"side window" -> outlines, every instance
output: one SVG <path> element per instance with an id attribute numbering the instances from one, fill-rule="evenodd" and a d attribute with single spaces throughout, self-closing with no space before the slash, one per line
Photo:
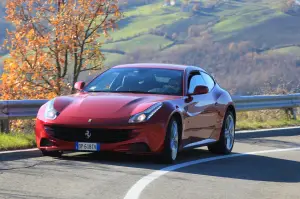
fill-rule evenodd
<path id="1" fill-rule="evenodd" d="M 206 85 L 205 81 L 204 80 L 200 74 L 196 74 L 198 75 L 193 75 L 190 80 L 189 84 L 189 88 L 188 92 L 190 93 L 194 92 L 195 87 L 199 85 Z"/>
<path id="2" fill-rule="evenodd" d="M 212 76 L 210 76 L 204 72 L 201 73 L 201 74 L 205 81 L 208 88 L 209 88 L 209 92 L 210 91 L 214 88 L 215 84 L 214 80 L 210 77 Z"/>

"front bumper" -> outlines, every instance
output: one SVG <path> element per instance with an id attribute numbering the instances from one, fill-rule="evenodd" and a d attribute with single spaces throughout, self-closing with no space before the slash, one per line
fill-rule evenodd
<path id="1" fill-rule="evenodd" d="M 41 150 L 52 151 L 77 151 L 76 146 L 76 141 L 91 143 L 96 143 L 100 144 L 100 151 L 106 151 L 121 152 L 139 154 L 147 154 L 160 153 L 162 150 L 166 131 L 166 127 L 164 123 L 155 123 L 149 124 L 131 125 L 119 127 L 113 126 L 107 126 L 104 128 L 109 130 L 102 133 L 114 133 L 110 130 L 118 131 L 119 130 L 127 130 L 131 133 L 127 138 L 113 140 L 111 139 L 104 142 L 99 141 L 96 137 L 91 141 L 83 137 L 73 136 L 71 131 L 67 133 L 71 137 L 62 136 L 58 136 L 49 131 L 46 127 L 50 127 L 55 126 L 52 124 L 48 125 L 41 120 L 37 119 L 35 128 L 36 138 L 37 147 Z M 72 126 L 72 129 L 76 129 L 77 127 Z M 90 130 L 97 129 L 95 126 Z M 103 140 L 103 138 L 97 136 Z M 73 140 L 75 139 L 81 139 L 79 140 Z M 83 129 L 85 128 L 79 127 Z"/>

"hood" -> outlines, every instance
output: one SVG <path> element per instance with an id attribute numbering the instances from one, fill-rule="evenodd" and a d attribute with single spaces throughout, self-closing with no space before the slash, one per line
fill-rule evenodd
<path id="1" fill-rule="evenodd" d="M 64 96 L 56 98 L 54 105 L 55 109 L 60 113 L 60 117 L 69 117 L 103 119 L 120 118 L 129 117 L 148 108 L 155 103 L 173 99 L 179 98 L 179 96 L 174 96 L 143 94 L 116 93 L 89 93 L 87 94 L 77 94 L 69 96 Z"/>

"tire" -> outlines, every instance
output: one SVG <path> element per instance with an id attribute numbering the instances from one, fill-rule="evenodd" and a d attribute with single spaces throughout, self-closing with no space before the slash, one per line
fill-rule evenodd
<path id="1" fill-rule="evenodd" d="M 56 157 L 61 157 L 63 152 L 61 151 L 51 151 L 41 150 L 41 151 L 43 155 L 43 156 Z"/>
<path id="2" fill-rule="evenodd" d="M 232 111 L 227 111 L 226 115 L 225 115 L 220 136 L 220 139 L 215 143 L 208 146 L 209 151 L 213 153 L 227 155 L 225 154 L 230 154 L 233 148 L 235 140 L 235 125 L 236 123 L 234 115 Z"/>
<path id="3" fill-rule="evenodd" d="M 159 158 L 159 162 L 165 164 L 173 164 L 176 160 L 178 155 L 179 143 L 179 126 L 177 121 L 173 118 L 172 118 L 169 123 L 168 126 L 164 142 L 164 148 L 162 153 Z"/>

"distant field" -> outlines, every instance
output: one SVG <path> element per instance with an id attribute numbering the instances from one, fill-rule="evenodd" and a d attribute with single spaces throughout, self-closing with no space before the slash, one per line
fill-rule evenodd
<path id="1" fill-rule="evenodd" d="M 229 17 L 223 20 L 219 23 L 215 25 L 214 30 L 215 32 L 222 33 L 226 33 L 230 32 L 239 31 L 245 28 L 252 26 L 254 26 L 260 23 L 272 18 L 276 16 L 282 15 L 282 13 L 281 12 L 273 11 L 269 11 L 265 9 L 261 9 L 255 11 L 244 13 L 237 14 Z"/>
<path id="2" fill-rule="evenodd" d="M 227 9 L 221 11 L 215 14 L 221 17 L 221 21 L 214 26 L 213 30 L 218 40 L 221 40 L 230 38 L 233 40 L 237 34 L 246 29 L 257 26 L 262 23 L 267 21 L 270 19 L 283 15 L 279 10 L 271 6 L 271 4 L 254 2 L 246 1 L 248 2 L 240 2 L 230 3 L 234 8 L 229 10 Z"/>
<path id="3" fill-rule="evenodd" d="M 147 34 L 148 35 L 143 35 L 139 37 L 135 38 L 132 39 L 127 41 L 117 42 L 106 44 L 103 47 L 103 48 L 108 49 L 116 49 L 121 50 L 127 53 L 131 52 L 138 48 L 145 47 L 150 48 L 148 49 L 158 50 L 168 45 L 173 43 L 172 41 L 161 36 L 159 36 Z"/>
<path id="4" fill-rule="evenodd" d="M 152 4 L 138 7 L 124 13 L 124 19 L 120 22 L 120 26 L 118 30 L 110 33 L 111 37 L 115 40 L 123 39 L 125 38 L 134 36 L 148 31 L 152 28 L 159 27 L 157 26 L 171 24 L 181 19 L 189 18 L 189 13 L 180 13 L 178 8 L 168 9 L 163 7 L 163 5 L 160 1 L 159 3 Z"/>
<path id="5" fill-rule="evenodd" d="M 267 51 L 264 53 L 273 54 L 282 54 L 280 55 L 284 54 L 283 55 L 289 54 L 299 56 L 300 54 L 300 47 L 292 46 L 293 47 L 288 47 L 272 50 Z"/>
<path id="6" fill-rule="evenodd" d="M 105 62 L 105 66 L 112 66 L 117 62 L 119 62 L 123 57 L 124 59 L 124 55 L 119 54 L 115 53 L 104 53 L 105 59 L 106 59 Z"/>
<path id="7" fill-rule="evenodd" d="M 170 24 L 175 21 L 187 17 L 178 13 L 173 13 L 171 14 L 170 14 L 155 16 L 142 17 L 138 19 L 134 18 L 132 20 L 130 24 L 130 26 L 127 26 L 123 28 L 118 31 L 111 33 L 112 39 L 117 40 L 125 38 L 134 36 L 140 33 L 144 33 L 148 31 L 153 27 L 154 27 L 165 24 Z M 148 25 L 145 24 L 150 24 Z"/>

